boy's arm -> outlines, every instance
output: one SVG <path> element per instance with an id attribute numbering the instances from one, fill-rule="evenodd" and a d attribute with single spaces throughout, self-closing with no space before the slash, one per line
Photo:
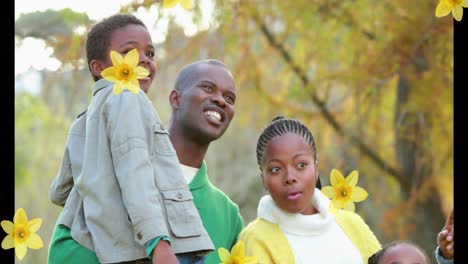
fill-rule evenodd
<path id="1" fill-rule="evenodd" d="M 177 258 L 173 252 L 172 253 L 171 247 L 168 241 L 164 240 L 160 240 L 153 251 L 152 256 L 152 263 L 155 264 L 162 263 L 175 264 L 179 264 L 179 262 Z"/>
<path id="2" fill-rule="evenodd" d="M 442 260 L 452 260 L 454 257 L 454 225 L 453 208 L 448 216 L 445 224 L 441 231 L 437 236 L 437 240 L 438 246 L 436 250 L 436 256 L 439 263 L 447 263 Z M 442 259 L 438 257 L 444 257 Z"/>
<path id="3" fill-rule="evenodd" d="M 81 171 L 81 167 L 83 159 L 83 147 L 85 143 L 86 123 L 86 114 L 87 110 L 80 113 L 72 124 L 68 135 L 64 153 L 59 171 L 53 181 L 49 189 L 49 198 L 52 203 L 63 207 L 74 184 L 74 180 L 73 173 L 77 174 Z"/>
<path id="4" fill-rule="evenodd" d="M 452 259 L 447 259 L 442 256 L 442 254 L 439 245 L 434 252 L 436 259 L 437 263 L 440 264 L 453 264 L 454 262 L 454 260 Z"/>
<path id="5" fill-rule="evenodd" d="M 51 184 L 49 188 L 49 200 L 53 203 L 59 206 L 63 207 L 73 186 L 73 178 L 70 159 L 68 147 L 67 143 L 64 153 L 61 165 L 59 171 Z"/>

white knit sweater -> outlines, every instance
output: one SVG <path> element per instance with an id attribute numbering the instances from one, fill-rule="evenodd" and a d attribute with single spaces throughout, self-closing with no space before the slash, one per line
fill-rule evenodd
<path id="1" fill-rule="evenodd" d="M 270 222 L 277 224 L 284 233 L 288 240 L 295 257 L 296 264 L 310 263 L 323 264 L 363 264 L 362 258 L 358 250 L 335 221 L 333 215 L 328 212 L 329 199 L 325 196 L 316 188 L 312 198 L 312 203 L 319 213 L 311 215 L 293 214 L 284 211 L 277 207 L 270 195 L 266 195 L 260 199 L 258 210 L 258 216 Z"/>

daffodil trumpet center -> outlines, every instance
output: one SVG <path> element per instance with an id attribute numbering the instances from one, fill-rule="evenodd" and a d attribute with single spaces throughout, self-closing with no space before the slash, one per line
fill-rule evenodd
<path id="1" fill-rule="evenodd" d="M 461 4 L 463 0 L 445 0 L 445 3 L 453 9 L 454 8 L 459 5 L 461 5 Z"/>
<path id="2" fill-rule="evenodd" d="M 25 225 L 19 225 L 14 227 L 14 237 L 15 243 L 24 243 L 29 237 L 30 233 L 28 229 Z"/>
<path id="3" fill-rule="evenodd" d="M 131 67 L 127 64 L 122 64 L 117 72 L 117 78 L 125 81 L 129 81 L 132 78 L 133 74 L 133 68 Z"/>
<path id="4" fill-rule="evenodd" d="M 335 190 L 335 194 L 337 198 L 337 199 L 341 199 L 345 200 L 349 198 L 351 194 L 352 190 L 353 189 L 349 187 L 351 186 L 344 185 L 340 185 L 342 186 L 338 186 Z"/>

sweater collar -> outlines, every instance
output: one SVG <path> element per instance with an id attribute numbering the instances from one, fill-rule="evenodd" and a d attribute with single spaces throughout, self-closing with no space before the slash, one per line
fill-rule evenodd
<path id="1" fill-rule="evenodd" d="M 209 183 L 209 180 L 207 174 L 207 168 L 205 160 L 204 159 L 200 168 L 195 175 L 193 179 L 190 183 L 189 186 L 190 190 L 193 190 L 198 189 Z"/>
<path id="2" fill-rule="evenodd" d="M 262 218 L 268 221 L 279 225 L 284 232 L 302 236 L 322 233 L 327 230 L 327 229 L 333 221 L 334 217 L 328 210 L 330 203 L 329 199 L 324 195 L 322 194 L 320 190 L 316 188 L 312 197 L 312 203 L 319 213 L 311 215 L 294 214 L 284 211 L 277 206 L 270 195 L 266 195 L 261 198 L 258 208 L 258 217 Z"/>

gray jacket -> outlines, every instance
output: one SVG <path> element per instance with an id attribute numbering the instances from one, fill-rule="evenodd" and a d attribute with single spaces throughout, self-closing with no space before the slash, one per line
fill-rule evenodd
<path id="1" fill-rule="evenodd" d="M 193 203 L 193 197 L 184 179 L 177 157 L 166 130 L 151 103 L 143 91 L 136 94 L 126 91 L 118 95 L 112 94 L 112 83 L 102 79 L 93 86 L 93 99 L 86 113 L 78 118 L 71 127 L 64 156 L 61 167 L 49 190 L 49 196 L 52 202 L 64 207 L 59 223 L 69 227 L 73 238 L 81 244 L 94 251 L 101 263 L 109 263 L 134 260 L 146 257 L 145 243 L 158 236 L 169 236 L 174 253 L 191 252 L 209 253 L 215 249 L 204 227 Z"/>

